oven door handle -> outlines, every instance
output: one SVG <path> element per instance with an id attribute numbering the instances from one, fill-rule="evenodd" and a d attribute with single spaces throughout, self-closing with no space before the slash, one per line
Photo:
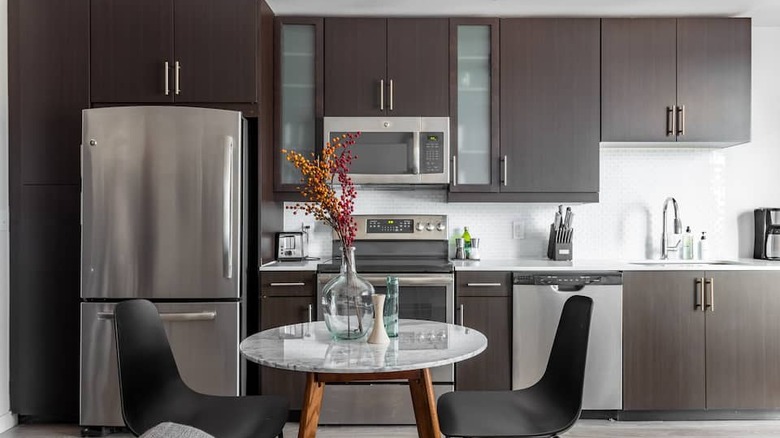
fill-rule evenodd
<path id="1" fill-rule="evenodd" d="M 416 276 L 392 275 L 398 278 L 399 286 L 447 286 L 455 284 L 452 275 L 444 275 L 420 275 Z M 387 275 L 361 275 L 361 277 L 370 283 L 375 286 L 384 286 L 386 283 Z M 334 274 L 330 275 L 320 275 L 318 282 L 324 284 L 339 274 Z"/>

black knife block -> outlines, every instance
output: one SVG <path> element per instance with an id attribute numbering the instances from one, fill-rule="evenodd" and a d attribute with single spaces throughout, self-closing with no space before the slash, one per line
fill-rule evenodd
<path id="1" fill-rule="evenodd" d="M 573 256 L 573 229 L 569 230 L 568 234 L 561 232 L 560 233 L 556 232 L 554 225 L 551 225 L 550 230 L 550 235 L 548 245 L 547 255 L 549 259 L 557 261 L 571 261 Z"/>

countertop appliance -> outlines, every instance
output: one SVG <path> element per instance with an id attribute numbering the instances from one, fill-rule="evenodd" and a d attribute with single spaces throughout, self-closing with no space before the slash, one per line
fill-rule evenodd
<path id="1" fill-rule="evenodd" d="M 113 309 L 118 301 L 134 298 L 148 298 L 158 306 L 182 378 L 193 390 L 214 395 L 238 395 L 240 391 L 239 353 L 246 268 L 244 170 L 245 121 L 239 112 L 186 107 L 142 106 L 83 110 L 82 177 L 82 214 L 80 400 L 80 423 L 85 429 L 122 426 L 113 324 Z"/>
<path id="2" fill-rule="evenodd" d="M 308 244 L 306 236 L 304 232 L 300 231 L 298 232 L 280 232 L 276 234 L 276 259 L 280 261 L 300 261 L 306 259 L 308 256 Z"/>
<path id="3" fill-rule="evenodd" d="M 759 259 L 780 260 L 780 208 L 762 208 L 754 210 L 755 227 L 754 258 Z"/>
<path id="4" fill-rule="evenodd" d="M 521 389 L 533 386 L 542 376 L 546 367 L 565 300 L 574 295 L 584 295 L 594 300 L 586 366 L 582 408 L 586 410 L 609 411 L 622 409 L 622 274 L 618 272 L 573 272 L 569 273 L 513 272 L 513 324 L 512 389 Z"/>
<path id="5" fill-rule="evenodd" d="M 356 270 L 380 292 L 385 291 L 387 275 L 397 277 L 399 285 L 399 318 L 430 320 L 450 323 L 454 323 L 454 277 L 453 264 L 448 260 L 447 217 L 439 215 L 355 215 L 358 229 L 355 242 Z M 320 424 L 415 424 L 414 414 L 409 399 L 409 388 L 400 381 L 396 384 L 384 382 L 363 382 L 340 385 L 330 384 L 325 392 L 320 419 Z M 340 243 L 334 239 L 333 254 L 339 254 L 331 263 L 318 265 L 317 286 L 317 302 L 322 303 L 322 287 L 340 271 Z M 448 365 L 431 369 L 434 391 L 437 397 L 454 389 L 454 365 Z M 322 308 L 318 305 L 317 318 L 322 319 Z M 372 385 L 371 390 L 366 390 L 366 385 Z"/>
<path id="6" fill-rule="evenodd" d="M 356 157 L 351 166 L 350 174 L 355 184 L 388 184 L 392 185 L 421 184 L 445 185 L 449 183 L 449 128 L 450 122 L 448 117 L 325 117 L 323 122 L 325 143 L 346 133 L 360 132 L 360 136 L 351 148 Z"/>

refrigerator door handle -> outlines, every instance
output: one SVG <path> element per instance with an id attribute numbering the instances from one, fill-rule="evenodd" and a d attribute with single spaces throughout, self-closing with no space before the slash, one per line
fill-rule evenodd
<path id="1" fill-rule="evenodd" d="M 232 238 L 232 212 L 233 208 L 232 201 L 233 195 L 232 191 L 233 171 L 233 138 L 227 135 L 224 140 L 224 150 L 225 154 L 224 169 L 223 173 L 224 177 L 223 186 L 223 277 L 231 280 L 233 267 L 232 256 L 233 251 Z"/>
<path id="2" fill-rule="evenodd" d="M 217 315 L 216 311 L 204 311 L 202 312 L 165 313 L 161 313 L 159 314 L 162 321 L 178 322 L 195 321 L 210 321 L 215 319 Z M 114 320 L 114 312 L 98 312 L 97 316 L 98 320 Z"/>

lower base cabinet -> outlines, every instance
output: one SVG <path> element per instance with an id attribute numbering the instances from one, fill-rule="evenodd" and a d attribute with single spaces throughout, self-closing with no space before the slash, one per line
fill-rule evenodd
<path id="1" fill-rule="evenodd" d="M 511 390 L 511 314 L 512 310 L 511 299 L 511 274 L 504 272 L 461 272 L 456 274 L 456 287 L 458 323 L 481 332 L 488 338 L 488 345 L 485 351 L 474 357 L 456 364 L 456 390 Z"/>
<path id="2" fill-rule="evenodd" d="M 624 410 L 780 410 L 780 278 L 780 271 L 654 271 L 650 272 L 625 272 L 624 277 Z"/>
<path id="3" fill-rule="evenodd" d="M 292 324 L 307 322 L 310 316 L 314 317 L 316 291 L 315 274 L 311 272 L 269 272 L 261 274 L 260 330 Z M 276 369 L 261 365 L 260 370 L 260 393 L 264 395 L 279 395 L 287 397 L 290 402 L 290 410 L 301 410 L 305 385 L 306 373 Z"/>

